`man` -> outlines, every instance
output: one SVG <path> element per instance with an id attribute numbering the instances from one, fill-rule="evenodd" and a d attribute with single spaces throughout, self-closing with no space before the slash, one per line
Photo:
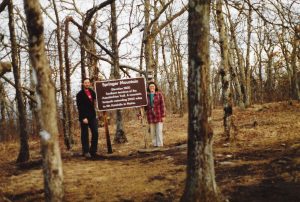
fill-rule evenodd
<path id="1" fill-rule="evenodd" d="M 89 78 L 85 78 L 83 81 L 83 88 L 76 96 L 76 102 L 78 110 L 81 129 L 82 154 L 87 158 L 94 157 L 96 157 L 98 141 L 98 125 L 97 121 L 95 108 L 96 100 L 96 95 L 94 91 L 90 88 L 91 83 Z M 91 141 L 91 147 L 89 144 L 89 137 L 88 128 L 90 128 L 92 134 Z"/>

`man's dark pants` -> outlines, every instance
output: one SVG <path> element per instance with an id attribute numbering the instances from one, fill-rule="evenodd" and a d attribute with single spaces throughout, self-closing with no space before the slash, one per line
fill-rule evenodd
<path id="1" fill-rule="evenodd" d="M 81 138 L 82 148 L 83 154 L 88 153 L 92 154 L 90 155 L 95 155 L 97 151 L 98 139 L 98 123 L 96 117 L 95 119 L 89 120 L 88 119 L 88 124 L 83 124 L 85 123 L 81 122 Z M 89 135 L 88 128 L 90 128 L 92 134 L 91 141 L 91 145 L 89 148 Z"/>

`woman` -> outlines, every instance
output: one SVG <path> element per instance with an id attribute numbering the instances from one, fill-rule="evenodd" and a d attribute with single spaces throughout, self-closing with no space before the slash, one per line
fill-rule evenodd
<path id="1" fill-rule="evenodd" d="M 152 140 L 153 146 L 158 147 L 162 147 L 163 145 L 163 132 L 162 134 L 163 128 L 163 120 L 165 116 L 165 106 L 163 97 L 162 93 L 158 91 L 157 85 L 153 82 L 149 82 L 148 87 L 148 91 L 147 95 L 148 101 L 148 105 L 146 106 L 146 110 L 147 118 L 150 128 L 150 133 L 152 137 Z"/>

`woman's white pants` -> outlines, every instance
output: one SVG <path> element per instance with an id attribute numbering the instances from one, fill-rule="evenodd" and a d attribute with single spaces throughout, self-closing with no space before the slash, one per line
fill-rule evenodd
<path id="1" fill-rule="evenodd" d="M 163 146 L 163 123 L 161 122 L 157 122 L 159 123 L 151 123 L 150 126 L 150 133 L 152 138 L 152 142 L 153 146 L 159 146 L 159 147 Z"/>

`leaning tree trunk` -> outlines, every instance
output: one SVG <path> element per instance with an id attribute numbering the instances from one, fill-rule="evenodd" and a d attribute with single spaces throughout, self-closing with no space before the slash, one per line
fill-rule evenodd
<path id="1" fill-rule="evenodd" d="M 18 51 L 15 32 L 14 21 L 13 1 L 11 0 L 10 0 L 8 4 L 9 19 L 9 23 L 10 37 L 12 49 L 12 60 L 13 72 L 15 81 L 16 95 L 18 110 L 19 114 L 19 118 L 20 140 L 20 147 L 19 154 L 17 160 L 17 162 L 25 162 L 29 160 L 29 152 L 27 124 L 26 111 L 22 92 L 21 87 L 20 76 L 18 62 Z"/>
<path id="2" fill-rule="evenodd" d="M 112 33 L 111 31 L 112 37 L 112 48 L 114 57 L 112 58 L 114 63 L 114 68 L 113 66 L 114 73 L 114 77 L 115 79 L 119 79 L 120 78 L 119 55 L 118 50 L 117 30 L 117 24 L 116 7 L 115 2 L 112 2 L 111 5 L 111 19 Z M 123 143 L 127 142 L 127 140 L 123 127 L 123 120 L 121 110 L 116 110 L 116 131 L 114 139 L 114 142 L 119 143 Z"/>
<path id="3" fill-rule="evenodd" d="M 224 113 L 223 121 L 224 129 L 224 134 L 226 138 L 226 140 L 230 140 L 231 118 L 232 112 L 233 112 L 231 96 L 230 85 L 229 59 L 228 52 L 228 36 L 226 32 L 225 26 L 225 22 L 223 17 L 222 8 L 223 4 L 223 0 L 217 0 L 216 5 L 216 10 L 217 24 L 218 28 L 220 45 L 221 57 L 221 66 L 219 72 L 221 76 L 222 84 L 223 105 Z"/>
<path id="4" fill-rule="evenodd" d="M 209 42 L 210 30 L 209 26 L 210 12 L 210 0 L 189 0 L 189 6 L 188 29 L 188 47 L 189 51 L 188 66 L 188 98 L 189 109 L 188 132 L 188 151 L 187 174 L 185 189 L 181 201 L 187 202 L 190 201 L 195 201 L 212 202 L 221 201 L 217 188 L 215 177 L 212 143 L 213 132 L 211 127 L 208 122 L 208 92 L 209 88 L 208 84 L 209 68 Z"/>
<path id="5" fill-rule="evenodd" d="M 43 31 L 44 29 L 42 15 L 40 8 L 39 0 L 24 0 L 24 8 L 26 15 L 27 23 L 27 27 L 29 35 L 29 46 L 30 60 L 34 70 L 36 84 L 36 88 L 38 104 L 37 108 L 38 110 L 38 118 L 41 131 L 40 131 L 42 151 L 45 193 L 45 197 L 46 201 L 63 201 L 63 176 L 62 165 L 58 141 L 59 131 L 58 133 L 56 102 L 54 84 L 51 78 L 51 72 L 45 51 L 44 35 Z"/>
<path id="6" fill-rule="evenodd" d="M 228 3 L 229 2 L 225 1 L 227 7 L 229 24 L 230 24 L 230 29 L 232 44 L 232 46 L 236 54 L 237 60 L 237 64 L 239 72 L 237 72 L 237 76 L 239 77 L 239 82 L 241 91 L 243 98 L 243 104 L 246 105 L 241 107 L 248 107 L 246 102 L 247 94 L 248 94 L 246 86 L 247 86 L 246 81 L 246 76 L 244 60 L 242 52 L 239 47 L 235 29 L 236 26 L 234 24 L 231 17 L 230 11 L 228 7 Z"/>

